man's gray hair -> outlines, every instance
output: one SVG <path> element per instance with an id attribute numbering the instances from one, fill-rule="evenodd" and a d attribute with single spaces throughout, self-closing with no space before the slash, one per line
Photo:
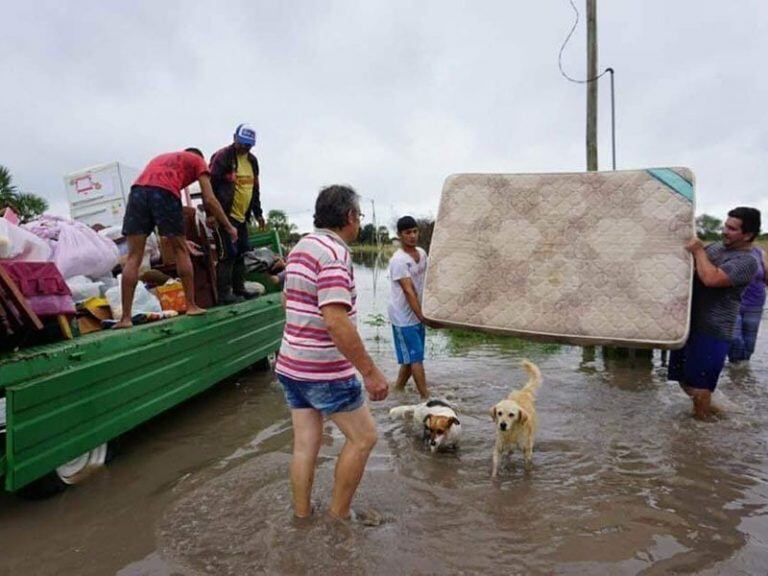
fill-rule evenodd
<path id="1" fill-rule="evenodd" d="M 333 185 L 323 188 L 320 192 L 316 201 L 314 217 L 314 227 L 321 228 L 340 229 L 347 225 L 349 212 L 359 213 L 359 196 L 352 187 L 345 185 Z"/>

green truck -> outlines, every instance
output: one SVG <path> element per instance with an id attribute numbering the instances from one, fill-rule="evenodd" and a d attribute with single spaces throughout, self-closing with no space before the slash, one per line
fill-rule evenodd
<path id="1" fill-rule="evenodd" d="M 12 491 L 36 486 L 49 491 L 50 486 L 74 484 L 91 469 L 104 463 L 109 441 L 225 379 L 251 366 L 266 365 L 268 356 L 279 348 L 284 320 L 280 292 L 273 292 L 249 301 L 211 309 L 204 316 L 175 318 L 135 327 L 129 330 L 97 332 L 66 341 L 24 349 L 12 354 L 0 355 L 0 476 L 5 490 Z M 252 234 L 251 244 L 257 246 L 270 245 L 280 252 L 276 233 Z"/>

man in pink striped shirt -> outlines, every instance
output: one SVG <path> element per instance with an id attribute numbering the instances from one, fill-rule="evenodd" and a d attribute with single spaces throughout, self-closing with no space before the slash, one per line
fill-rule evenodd
<path id="1" fill-rule="evenodd" d="M 287 260 L 284 288 L 286 323 L 276 369 L 291 411 L 294 436 L 291 478 L 295 517 L 307 517 L 312 514 L 311 493 L 318 452 L 321 444 L 323 420 L 327 415 L 347 437 L 336 466 L 333 491 L 329 514 L 338 519 L 349 519 L 351 502 L 364 472 L 369 455 L 377 440 L 375 424 L 364 399 L 356 371 L 362 375 L 365 387 L 372 401 L 384 400 L 388 393 L 388 382 L 366 351 L 356 328 L 356 296 L 350 251 L 346 243 L 358 237 L 361 216 L 358 194 L 350 187 L 335 185 L 321 190 L 316 202 L 314 218 L 315 232 L 302 238 L 291 252 Z"/>

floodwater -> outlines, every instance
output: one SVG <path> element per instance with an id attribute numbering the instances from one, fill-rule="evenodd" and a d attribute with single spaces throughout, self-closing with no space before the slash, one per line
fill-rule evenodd
<path id="1" fill-rule="evenodd" d="M 339 523 L 325 519 L 335 459 L 343 440 L 333 426 L 327 425 L 314 492 L 320 515 L 302 523 L 292 519 L 287 474 L 291 444 L 290 420 L 278 385 L 270 373 L 250 373 L 224 383 L 123 437 L 117 459 L 88 482 L 44 502 L 0 495 L 0 573 L 25 575 L 368 574 L 768 574 L 768 336 L 764 329 L 749 367 L 726 367 L 720 381 L 720 402 L 728 408 L 727 419 L 705 424 L 691 419 L 689 400 L 672 384 L 666 383 L 660 357 L 607 360 L 598 352 L 592 360 L 575 347 L 533 344 L 512 339 L 433 331 L 428 333 L 427 377 L 433 393 L 451 400 L 459 409 L 463 436 L 458 452 L 433 455 L 420 442 L 417 429 L 388 419 L 389 407 L 419 401 L 413 387 L 371 406 L 381 434 L 355 501 L 357 509 L 376 509 L 384 519 L 378 527 Z M 525 380 L 519 364 L 524 357 L 536 361 L 545 376 L 537 404 L 541 424 L 531 470 L 524 469 L 519 453 L 511 456 L 497 481 L 489 479 L 493 433 L 488 408 Z M 367 264 L 356 267 L 360 308 L 359 324 L 370 352 L 392 379 L 397 371 L 388 328 L 383 322 L 388 289 L 385 271 Z"/>

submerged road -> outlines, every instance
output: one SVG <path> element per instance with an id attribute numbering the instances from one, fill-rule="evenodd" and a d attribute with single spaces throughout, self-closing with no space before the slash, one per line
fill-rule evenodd
<path id="1" fill-rule="evenodd" d="M 377 527 L 332 523 L 321 516 L 306 522 L 292 521 L 287 470 L 291 445 L 290 421 L 278 384 L 270 373 L 250 373 L 223 384 L 123 437 L 116 460 L 88 482 L 51 499 L 31 502 L 9 495 L 0 496 L 0 574 L 147 575 L 196 574 L 451 574 L 474 573 L 537 574 L 765 574 L 768 562 L 768 336 L 763 329 L 755 358 L 747 366 L 727 367 L 721 378 L 720 398 L 728 417 L 716 423 L 699 423 L 690 418 L 690 403 L 674 385 L 666 382 L 658 353 L 653 360 L 583 360 L 581 348 L 532 344 L 510 339 L 432 331 L 428 336 L 427 376 L 434 393 L 456 404 L 462 419 L 462 445 L 456 453 L 431 455 L 418 440 L 418 429 L 387 419 L 390 406 L 418 401 L 413 388 L 372 406 L 380 434 L 355 506 L 376 508 L 385 520 Z M 518 362 L 525 357 L 537 362 L 545 378 L 537 402 L 541 423 L 532 470 L 526 471 L 518 454 L 509 459 L 497 482 L 489 479 L 493 430 L 488 408 L 525 379 Z M 358 266 L 355 273 L 360 289 L 360 325 L 371 352 L 391 379 L 397 373 L 388 328 L 379 321 L 386 307 L 386 281 L 380 269 Z M 328 503 L 334 459 L 343 439 L 328 425 L 314 494 L 321 512 Z"/>

